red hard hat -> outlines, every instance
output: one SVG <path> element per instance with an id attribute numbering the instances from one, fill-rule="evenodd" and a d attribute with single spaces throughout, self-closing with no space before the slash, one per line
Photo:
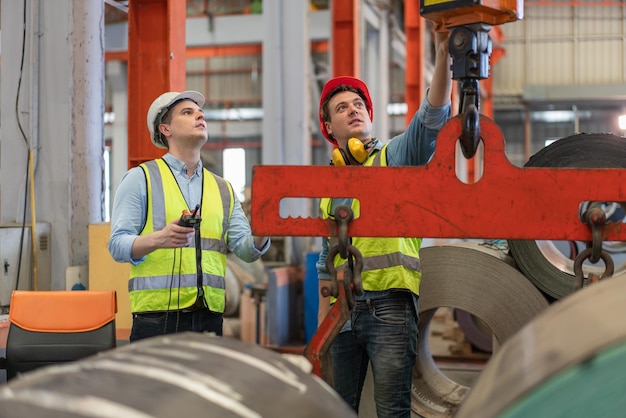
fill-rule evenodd
<path id="1" fill-rule="evenodd" d="M 319 109 L 319 115 L 320 129 L 325 138 L 335 146 L 337 146 L 337 142 L 331 136 L 327 131 L 324 123 L 322 111 L 322 106 L 328 94 L 340 85 L 345 85 L 353 87 L 360 90 L 364 96 L 365 104 L 369 114 L 370 120 L 373 121 L 373 104 L 366 84 L 362 81 L 354 77 L 346 76 L 341 76 L 330 79 L 325 85 L 321 93 Z"/>

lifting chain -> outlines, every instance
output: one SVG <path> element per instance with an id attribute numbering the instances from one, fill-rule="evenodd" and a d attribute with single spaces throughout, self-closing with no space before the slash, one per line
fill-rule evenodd
<path id="1" fill-rule="evenodd" d="M 590 273 L 587 279 L 587 284 L 595 283 L 602 279 L 613 277 L 614 269 L 614 263 L 612 258 L 609 253 L 602 249 L 602 229 L 606 221 L 606 214 L 599 204 L 592 204 L 584 213 L 582 217 L 591 229 L 592 235 L 592 241 L 587 243 L 587 248 L 577 255 L 574 264 L 574 271 L 575 275 L 574 290 L 579 290 L 584 286 L 585 280 L 582 266 L 585 260 L 589 260 L 590 263 L 595 264 L 600 260 L 604 261 L 605 267 L 605 272 L 601 275 Z"/>
<path id="2" fill-rule="evenodd" d="M 331 276 L 330 289 L 322 287 L 322 295 L 326 297 L 329 296 L 338 297 L 339 293 L 338 285 L 337 272 L 334 263 L 334 259 L 338 255 L 347 260 L 344 266 L 344 272 L 343 283 L 350 310 L 354 305 L 354 293 L 361 296 L 363 292 L 361 273 L 363 268 L 363 257 L 360 251 L 356 247 L 351 244 L 348 235 L 348 226 L 353 217 L 352 209 L 346 205 L 340 205 L 335 209 L 334 216 L 337 224 L 338 236 L 338 243 L 329 250 L 326 261 L 326 267 Z"/>
<path id="3" fill-rule="evenodd" d="M 592 242 L 587 243 L 587 247 L 592 249 L 590 260 L 591 263 L 595 264 L 600 260 L 602 249 L 602 230 L 603 226 L 606 222 L 606 214 L 602 208 L 594 205 L 589 208 L 584 214 L 584 221 L 588 224 L 591 229 L 592 235 Z"/>

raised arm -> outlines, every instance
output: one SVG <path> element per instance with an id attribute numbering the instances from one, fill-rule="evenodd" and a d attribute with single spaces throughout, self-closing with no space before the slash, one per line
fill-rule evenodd
<path id="1" fill-rule="evenodd" d="M 446 104 L 450 101 L 452 85 L 452 74 L 450 69 L 451 61 L 448 47 L 449 31 L 434 33 L 435 47 L 436 54 L 435 59 L 433 75 L 427 97 L 430 105 L 434 107 L 440 107 Z"/>

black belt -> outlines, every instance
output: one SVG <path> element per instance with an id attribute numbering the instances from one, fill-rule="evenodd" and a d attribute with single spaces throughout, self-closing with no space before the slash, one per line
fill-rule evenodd
<path id="1" fill-rule="evenodd" d="M 359 299 L 356 300 L 357 303 L 367 303 L 367 301 L 374 302 L 389 300 L 399 300 L 403 299 L 408 300 L 413 300 L 412 292 L 408 291 L 394 291 L 384 296 L 380 296 L 371 298 Z"/>
<path id="2" fill-rule="evenodd" d="M 193 305 L 190 306 L 181 310 L 183 313 L 192 312 L 198 311 L 204 309 L 209 310 L 207 306 L 203 296 L 199 295 Z"/>

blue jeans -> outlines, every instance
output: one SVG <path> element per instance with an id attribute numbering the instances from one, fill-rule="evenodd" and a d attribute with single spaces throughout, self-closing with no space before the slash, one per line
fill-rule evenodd
<path id="1" fill-rule="evenodd" d="M 130 342 L 146 338 L 162 335 L 188 331 L 197 332 L 213 332 L 220 336 L 222 335 L 223 321 L 223 314 L 212 312 L 207 309 L 200 309 L 190 312 L 176 311 L 133 313 L 133 320 L 130 338 Z"/>
<path id="2" fill-rule="evenodd" d="M 414 309 L 413 295 L 407 292 L 398 292 L 387 297 L 357 301 L 351 314 L 352 330 L 340 333 L 330 347 L 333 375 L 333 386 L 340 396 L 358 413 L 358 408 L 369 362 L 373 373 L 375 399 L 378 418 L 411 418 L 411 390 L 413 369 L 416 361 L 418 332 L 417 323 L 417 314 Z"/>

